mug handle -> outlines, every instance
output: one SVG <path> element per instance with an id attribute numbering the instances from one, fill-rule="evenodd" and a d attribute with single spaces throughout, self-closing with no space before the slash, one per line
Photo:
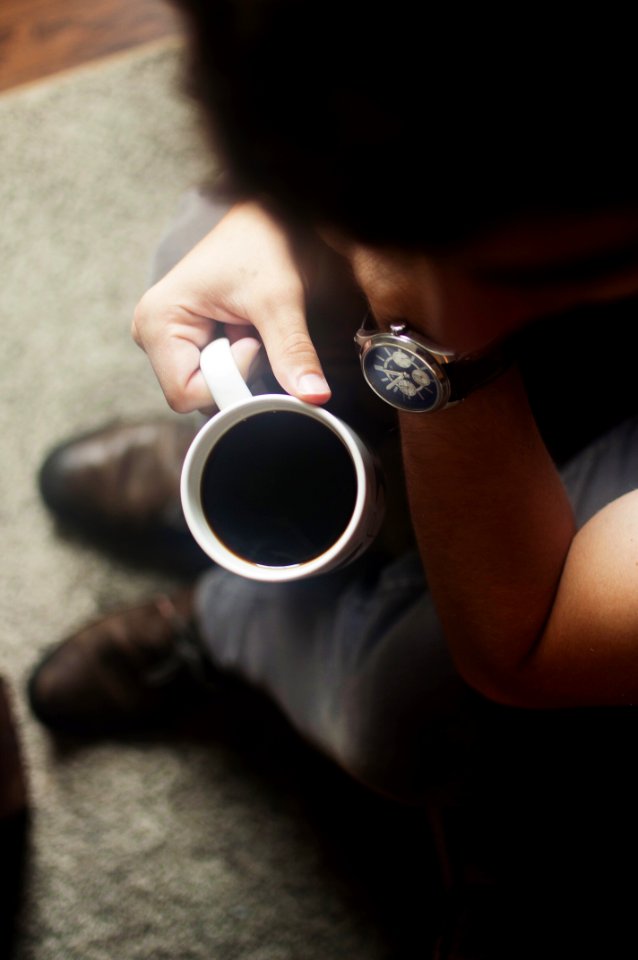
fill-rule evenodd
<path id="1" fill-rule="evenodd" d="M 251 398 L 252 394 L 240 373 L 231 351 L 229 341 L 225 336 L 214 340 L 201 351 L 200 358 L 200 367 L 207 386 L 210 391 L 217 406 L 220 410 Z"/>

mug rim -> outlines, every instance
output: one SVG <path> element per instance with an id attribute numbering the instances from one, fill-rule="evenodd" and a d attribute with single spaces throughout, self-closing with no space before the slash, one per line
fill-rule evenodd
<path id="1" fill-rule="evenodd" d="M 193 440 L 184 460 L 180 486 L 182 506 L 189 529 L 202 550 L 214 561 L 233 573 L 266 582 L 281 582 L 304 578 L 320 572 L 327 572 L 360 550 L 356 535 L 363 520 L 369 470 L 358 439 L 352 430 L 329 411 L 286 394 L 260 394 L 242 400 L 223 408 L 204 425 Z M 201 500 L 201 474 L 214 444 L 237 423 L 258 415 L 279 410 L 293 412 L 320 421 L 333 432 L 346 448 L 355 472 L 356 494 L 353 510 L 345 529 L 326 551 L 304 562 L 274 566 L 255 563 L 239 556 L 227 547 L 214 532 L 206 519 Z"/>

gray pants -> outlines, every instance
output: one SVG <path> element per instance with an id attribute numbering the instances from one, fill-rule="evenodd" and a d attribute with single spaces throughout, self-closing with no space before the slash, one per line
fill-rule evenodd
<path id="1" fill-rule="evenodd" d="M 383 548 L 348 569 L 307 582 L 284 585 L 259 584 L 215 568 L 202 577 L 196 593 L 199 624 L 213 662 L 267 693 L 305 738 L 366 785 L 403 799 L 417 800 L 475 750 L 479 700 L 461 681 L 451 661 L 409 532 L 401 478 L 390 469 L 392 509 L 382 536 Z M 381 449 L 390 468 L 398 461 L 397 430 L 391 416 L 362 384 L 351 337 L 362 316 L 356 296 L 336 292 L 315 311 L 319 334 L 315 339 L 331 383 L 337 385 L 336 410 Z M 580 526 L 605 504 L 637 486 L 638 479 L 638 418 L 629 419 L 588 446 L 566 464 L 561 472 Z M 158 250 L 153 269 L 154 279 L 162 275 L 217 221 L 225 209 L 195 190 L 184 196 L 180 210 Z M 336 318 L 336 350 L 329 343 L 322 354 L 322 316 Z"/>

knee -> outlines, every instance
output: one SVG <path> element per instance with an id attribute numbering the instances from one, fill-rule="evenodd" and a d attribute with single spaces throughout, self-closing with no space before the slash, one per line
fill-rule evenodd
<path id="1" fill-rule="evenodd" d="M 359 684 L 352 684 L 344 699 L 336 759 L 344 770 L 357 781 L 376 792 L 402 802 L 422 803 L 432 788 L 448 781 L 470 763 L 477 729 L 473 719 L 472 695 L 459 678 L 445 692 L 440 691 L 428 699 L 413 702 L 408 695 L 404 698 L 378 696 L 371 698 Z"/>

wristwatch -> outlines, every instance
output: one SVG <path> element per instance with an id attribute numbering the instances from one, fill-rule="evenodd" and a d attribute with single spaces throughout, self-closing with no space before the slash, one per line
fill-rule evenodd
<path id="1" fill-rule="evenodd" d="M 355 342 L 358 348 L 363 376 L 370 387 L 381 399 L 400 410 L 412 412 L 435 412 L 457 403 L 507 370 L 513 358 L 505 345 L 499 345 L 474 354 L 458 355 L 434 344 L 402 323 L 391 324 L 389 332 L 367 328 L 365 322 L 355 335 Z"/>

